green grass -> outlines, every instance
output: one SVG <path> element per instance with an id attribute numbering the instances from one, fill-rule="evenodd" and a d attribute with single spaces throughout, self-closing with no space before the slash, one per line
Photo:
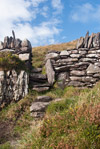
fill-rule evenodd
<path id="1" fill-rule="evenodd" d="M 9 142 L 7 142 L 5 143 L 1 145 L 0 144 L 0 149 L 12 149 L 12 148 Z"/>
<path id="2" fill-rule="evenodd" d="M 18 56 L 14 55 L 10 52 L 0 52 L 0 70 L 7 70 L 5 71 L 14 69 L 17 70 L 24 70 L 22 69 L 27 70 L 24 62 L 19 59 Z"/>
<path id="3" fill-rule="evenodd" d="M 14 123 L 14 127 L 12 132 L 13 140 L 14 138 L 15 140 L 17 136 L 16 148 L 21 149 L 65 149 L 69 148 L 78 149 L 99 149 L 100 147 L 100 82 L 98 82 L 94 88 L 90 89 L 86 88 L 87 89 L 82 89 L 71 87 L 67 87 L 63 90 L 57 87 L 57 86 L 56 82 L 53 88 L 49 91 L 41 93 L 36 93 L 38 92 L 29 90 L 29 95 L 23 99 L 16 103 L 12 103 L 7 107 L 3 109 L 0 113 L 0 121 L 2 121 L 6 122 L 10 120 Z M 62 100 L 58 102 L 53 102 L 53 100 L 46 110 L 46 114 L 43 120 L 39 120 L 35 121 L 30 115 L 29 107 L 34 100 L 38 95 L 46 95 L 50 96 L 55 99 L 57 98 L 61 98 Z M 43 51 L 41 51 L 42 46 L 38 52 L 37 53 L 36 49 L 33 49 L 33 67 L 43 67 L 42 73 L 45 74 L 44 61 L 45 55 L 49 48 L 53 47 L 51 46 L 49 47 L 44 47 Z M 5 149 L 13 148 L 10 144 L 10 142 L 7 142 L 2 145 L 0 145 L 0 149 L 4 148 Z M 62 50 L 66 49 L 66 44 L 62 47 L 61 45 L 60 50 Z M 55 48 L 59 49 L 59 45 Z"/>
<path id="4" fill-rule="evenodd" d="M 20 141 L 18 145 L 19 148 L 24 148 L 29 146 L 32 149 L 36 148 L 37 149 L 48 149 L 46 148 L 53 149 L 65 149 L 69 147 L 72 147 L 76 149 L 88 149 L 86 148 L 93 149 L 99 149 L 100 147 L 100 113 L 100 82 L 92 89 L 80 89 L 72 87 L 68 87 L 63 90 L 61 90 L 57 88 L 52 89 L 50 92 L 46 93 L 46 95 L 52 95 L 52 97 L 58 98 L 58 97 L 62 98 L 62 101 L 57 102 L 53 102 L 48 106 L 44 120 L 42 122 L 39 127 L 36 124 L 33 128 L 30 133 L 24 135 Z M 40 123 L 39 120 L 38 123 Z"/>

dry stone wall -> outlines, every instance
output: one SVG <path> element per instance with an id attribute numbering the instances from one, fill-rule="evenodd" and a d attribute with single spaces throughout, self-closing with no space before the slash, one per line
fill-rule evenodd
<path id="1" fill-rule="evenodd" d="M 76 49 L 66 50 L 59 52 L 51 52 L 46 55 L 46 60 L 45 58 L 46 64 L 46 71 L 49 83 L 52 84 L 56 81 L 61 88 L 63 88 L 66 86 L 85 87 L 94 87 L 92 86 L 96 84 L 96 82 L 100 80 L 100 33 L 94 34 L 93 33 L 90 37 L 88 31 L 84 39 L 82 36 L 79 40 L 78 40 Z"/>
<path id="2" fill-rule="evenodd" d="M 6 71 L 8 72 L 2 71 L 0 71 L 0 107 L 2 107 L 8 104 L 13 101 L 17 101 L 21 99 L 28 94 L 28 89 L 29 79 L 29 75 L 24 71 L 20 71 L 20 73 L 18 73 L 14 70 L 10 71 Z"/>
<path id="3" fill-rule="evenodd" d="M 29 40 L 25 39 L 23 41 L 18 38 L 15 37 L 15 34 L 13 30 L 12 32 L 12 36 L 10 37 L 6 36 L 4 39 L 4 42 L 0 41 L 0 52 L 10 52 L 14 54 L 18 55 L 19 58 L 23 61 L 24 61 L 28 69 L 31 69 L 31 60 L 32 52 L 32 48 L 31 44 Z"/>
<path id="4" fill-rule="evenodd" d="M 29 73 L 22 70 L 21 69 L 18 73 L 16 70 L 16 67 L 15 70 L 4 71 L 0 71 L 0 108 L 1 108 L 6 105 L 13 101 L 17 101 L 21 99 L 27 95 L 28 94 L 29 80 Z M 11 52 L 13 54 L 18 56 L 21 60 L 25 62 L 26 66 L 29 69 L 27 70 L 31 70 L 31 63 L 32 49 L 31 44 L 28 39 L 23 40 L 23 41 L 15 37 L 15 34 L 13 30 L 12 33 L 12 37 L 5 36 L 7 37 L 4 38 L 4 42 L 1 41 L 0 44 L 0 52 Z"/>

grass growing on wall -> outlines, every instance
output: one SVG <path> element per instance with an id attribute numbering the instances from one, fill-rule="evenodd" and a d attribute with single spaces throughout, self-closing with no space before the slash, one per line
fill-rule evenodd
<path id="1" fill-rule="evenodd" d="M 10 52 L 0 52 L 0 69 L 3 70 L 11 70 L 13 69 L 17 70 L 21 70 L 26 69 L 25 63 L 18 58 L 18 56 L 14 55 Z"/>

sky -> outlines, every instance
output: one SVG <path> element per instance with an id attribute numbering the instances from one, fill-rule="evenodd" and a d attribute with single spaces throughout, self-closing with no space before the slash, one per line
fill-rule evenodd
<path id="1" fill-rule="evenodd" d="M 90 33 L 90 35 L 93 31 L 95 33 L 100 32 L 100 1 L 98 0 L 0 0 L 0 41 L 3 41 L 5 36 L 11 36 L 12 34 L 12 30 L 14 30 L 16 35 L 16 38 L 20 38 L 22 40 L 26 38 L 30 40 L 33 47 L 46 45 L 51 44 L 63 43 L 71 41 L 77 39 L 82 36 L 86 36 L 85 35 L 88 30 Z"/>

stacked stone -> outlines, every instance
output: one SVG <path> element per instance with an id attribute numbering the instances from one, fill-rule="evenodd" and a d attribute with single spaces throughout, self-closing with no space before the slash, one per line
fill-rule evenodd
<path id="1" fill-rule="evenodd" d="M 42 74 L 42 68 L 33 68 L 30 74 L 30 84 L 32 89 L 36 91 L 41 92 L 49 90 L 50 86 L 49 82 L 48 84 L 47 76 Z"/>
<path id="2" fill-rule="evenodd" d="M 46 71 L 49 83 L 52 84 L 56 81 L 55 80 L 57 81 L 59 86 L 62 88 L 63 88 L 66 86 L 85 87 L 91 87 L 96 84 L 96 82 L 100 80 L 100 47 L 99 43 L 100 41 L 99 37 L 99 33 L 95 34 L 92 44 L 93 46 L 90 48 L 87 47 L 89 43 L 89 41 L 87 40 L 93 37 L 88 37 L 88 32 L 84 40 L 82 38 L 82 41 L 85 41 L 84 44 L 81 44 L 85 47 L 82 47 L 70 50 L 66 50 L 59 52 L 52 52 L 47 54 L 46 57 Z"/>
<path id="3" fill-rule="evenodd" d="M 22 41 L 20 39 L 16 38 L 15 39 L 15 35 L 14 31 L 12 31 L 13 37 L 8 37 L 7 35 L 4 39 L 4 42 L 1 41 L 0 44 L 0 52 L 12 52 L 13 54 L 17 54 L 22 61 L 25 61 L 25 63 L 28 69 L 32 68 L 31 67 L 31 59 L 32 53 L 31 55 L 32 49 L 31 44 L 29 40 L 26 39 Z"/>
<path id="4" fill-rule="evenodd" d="M 92 33 L 90 37 L 89 35 L 89 32 L 87 32 L 85 38 L 84 37 L 80 37 L 80 38 L 77 43 L 77 49 L 82 48 L 89 48 L 90 49 L 91 48 L 100 47 L 100 32 L 96 33 L 98 34 Z"/>

